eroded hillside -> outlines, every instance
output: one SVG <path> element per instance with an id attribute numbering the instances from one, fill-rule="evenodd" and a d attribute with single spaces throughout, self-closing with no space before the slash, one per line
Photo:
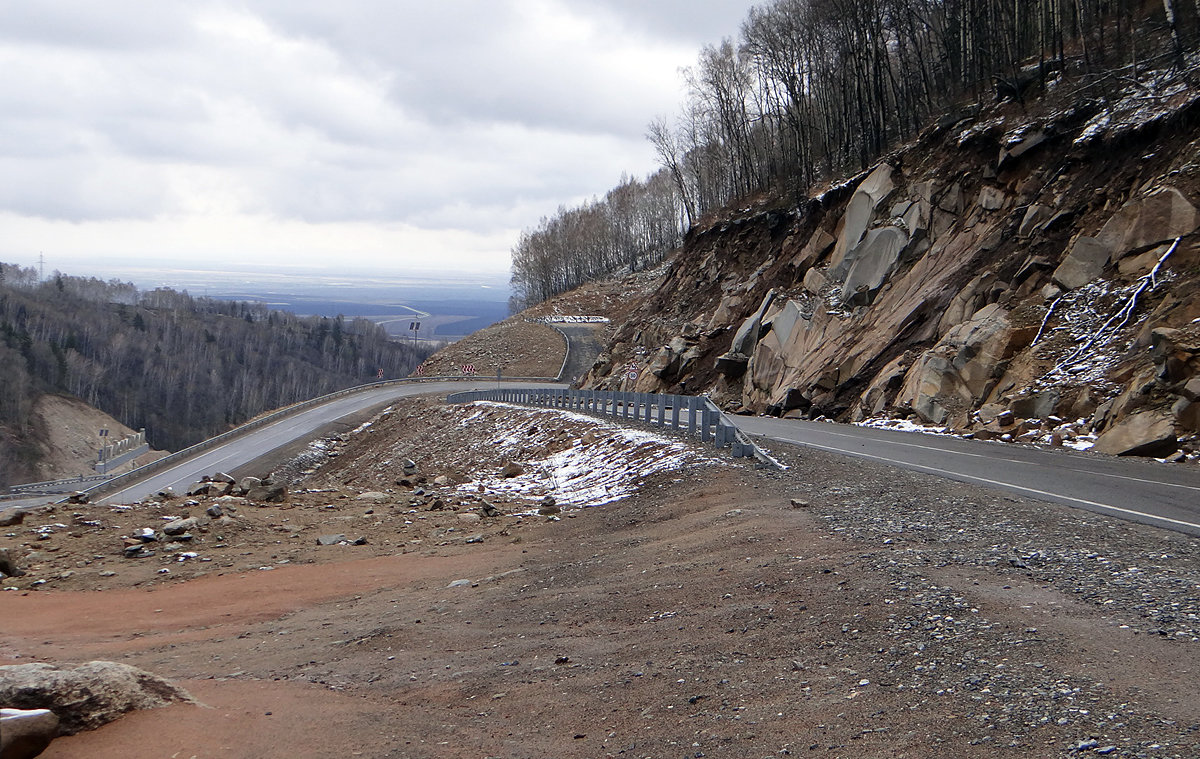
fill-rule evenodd
<path id="1" fill-rule="evenodd" d="M 1011 103 L 944 120 L 866 172 L 794 205 L 768 199 L 692 232 L 658 288 L 616 331 L 613 343 L 585 380 L 592 387 L 709 393 L 730 409 L 856 421 L 878 416 L 907 416 L 987 437 L 1042 431 L 1053 443 L 1078 432 L 1099 432 L 1098 450 L 1164 456 L 1190 451 L 1200 424 L 1200 226 L 1197 129 L 1200 95 L 1180 76 L 1166 72 L 1107 100 L 1063 93 L 1029 108 Z M 632 361 L 644 369 L 632 385 L 623 370 Z"/>

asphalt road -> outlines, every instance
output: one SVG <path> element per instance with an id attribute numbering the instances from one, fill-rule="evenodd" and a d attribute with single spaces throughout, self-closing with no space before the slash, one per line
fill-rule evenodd
<path id="1" fill-rule="evenodd" d="M 1200 535 L 1200 468 L 1189 465 L 1166 465 L 1135 459 L 1036 448 L 1018 445 L 828 423 L 753 417 L 733 417 L 729 419 L 750 435 L 899 466 L 1183 532 Z M 389 386 L 346 396 L 251 432 L 220 447 L 202 452 L 189 460 L 103 498 L 104 502 L 132 502 L 170 486 L 180 493 L 203 475 L 235 468 L 269 452 L 311 436 L 327 424 L 391 400 L 414 395 L 495 388 L 496 382 L 473 380 Z M 45 498 L 31 502 L 15 501 L 0 504 L 0 510 L 44 502 Z M 505 383 L 506 387 L 563 387 L 559 385 L 531 383 Z"/>
<path id="2" fill-rule="evenodd" d="M 409 396 L 496 388 L 496 381 L 474 380 L 395 385 L 345 396 L 253 431 L 217 448 L 202 452 L 187 461 L 122 490 L 104 496 L 100 502 L 133 502 L 169 487 L 181 493 L 202 476 L 233 469 L 264 454 L 310 436 L 329 423 L 366 409 Z M 506 383 L 506 386 L 535 387 L 555 386 L 542 383 Z"/>
<path id="3" fill-rule="evenodd" d="M 232 470 L 267 453 L 313 435 L 329 423 L 396 399 L 410 396 L 496 388 L 495 381 L 477 380 L 451 381 L 392 385 L 341 397 L 252 431 L 218 447 L 201 452 L 189 459 L 120 490 L 97 499 L 103 503 L 133 502 L 169 487 L 180 493 L 204 476 L 220 471 Z M 48 499 L 44 497 L 0 502 L 0 510 L 33 506 L 45 503 Z M 542 383 L 505 383 L 506 387 L 563 387 Z"/>
<path id="4" fill-rule="evenodd" d="M 1200 468 L 1193 465 L 1167 465 L 1150 461 L 1002 443 L 966 440 L 954 437 L 828 423 L 754 417 L 729 418 L 748 434 L 890 464 L 1063 504 L 1134 521 L 1200 535 Z"/>
<path id="5" fill-rule="evenodd" d="M 584 375 L 591 369 L 596 359 L 605 347 L 600 338 L 607 325 L 602 323 L 584 323 L 580 324 L 559 323 L 553 324 L 568 338 L 569 352 L 561 377 L 562 381 L 571 384 Z"/>

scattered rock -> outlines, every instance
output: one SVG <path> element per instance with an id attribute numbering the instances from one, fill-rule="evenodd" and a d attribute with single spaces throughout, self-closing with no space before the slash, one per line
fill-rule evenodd
<path id="1" fill-rule="evenodd" d="M 169 522 L 162 527 L 162 531 L 165 535 L 172 536 L 179 536 L 184 534 L 191 530 L 196 529 L 199 525 L 199 520 L 193 517 L 176 520 Z"/>
<path id="2" fill-rule="evenodd" d="M 16 509 L 5 512 L 0 512 L 0 527 L 13 526 L 20 525 L 25 518 L 26 512 L 19 509 Z"/>
<path id="3" fill-rule="evenodd" d="M 17 564 L 16 560 L 12 556 L 10 550 L 6 548 L 0 548 L 0 576 L 17 577 L 22 576 L 24 573 Z"/>
<path id="4" fill-rule="evenodd" d="M 796 498 L 790 500 L 791 507 L 795 509 L 800 509 L 809 507 L 810 505 L 809 501 Z"/>
<path id="5" fill-rule="evenodd" d="M 501 472 L 501 476 L 505 478 L 512 478 L 520 476 L 525 473 L 525 469 L 519 464 L 515 462 L 509 461 L 503 465 Z"/>
<path id="6" fill-rule="evenodd" d="M 17 709 L 1 708 L 0 713 L 0 759 L 31 759 L 41 754 L 54 738 L 59 735 L 59 718 L 49 709 Z"/>
<path id="7" fill-rule="evenodd" d="M 344 534 L 330 534 L 318 536 L 316 540 L 317 545 L 322 546 L 327 546 L 336 545 L 349 542 Z"/>
<path id="8" fill-rule="evenodd" d="M 104 661 L 93 661 L 72 669 L 65 669 L 46 663 L 0 666 L 0 702 L 21 709 L 49 709 L 59 718 L 61 732 L 68 735 L 98 727 L 134 710 L 160 707 L 173 703 L 197 704 L 187 692 L 164 679 L 129 665 Z"/>
<path id="9" fill-rule="evenodd" d="M 1098 437 L 1093 450 L 1119 456 L 1147 456 L 1151 457 L 1166 456 L 1174 453 L 1178 446 L 1178 440 L 1175 433 L 1174 420 L 1171 415 L 1155 411 L 1147 411 L 1130 415 Z"/>

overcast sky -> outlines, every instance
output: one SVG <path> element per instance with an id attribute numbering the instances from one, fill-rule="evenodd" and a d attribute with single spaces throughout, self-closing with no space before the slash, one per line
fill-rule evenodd
<path id="1" fill-rule="evenodd" d="M 242 0 L 0 0 L 0 260 L 32 266 L 42 252 L 50 269 L 79 273 L 104 272 L 103 262 L 161 266 L 303 265 L 361 270 L 508 271 L 508 252 L 519 232 L 559 206 L 602 194 L 618 182 L 623 170 L 640 177 L 657 168 L 643 132 L 655 115 L 675 115 L 683 96 L 679 67 L 693 64 L 701 45 L 735 35 L 753 0 Z"/>

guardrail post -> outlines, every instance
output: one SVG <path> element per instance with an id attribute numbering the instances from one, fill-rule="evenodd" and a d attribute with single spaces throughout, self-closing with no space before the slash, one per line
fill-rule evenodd
<path id="1" fill-rule="evenodd" d="M 657 421 L 659 427 L 664 427 L 665 425 L 666 400 L 667 396 L 663 394 L 657 394 L 657 408 L 658 412 L 657 416 L 658 422 Z"/>
<path id="2" fill-rule="evenodd" d="M 697 416 L 700 406 L 700 398 L 693 396 L 689 398 L 688 407 L 688 434 L 693 437 L 697 431 Z"/>
<path id="3" fill-rule="evenodd" d="M 700 436 L 702 442 L 708 442 L 710 438 L 711 413 L 706 404 L 700 411 L 701 432 Z"/>

